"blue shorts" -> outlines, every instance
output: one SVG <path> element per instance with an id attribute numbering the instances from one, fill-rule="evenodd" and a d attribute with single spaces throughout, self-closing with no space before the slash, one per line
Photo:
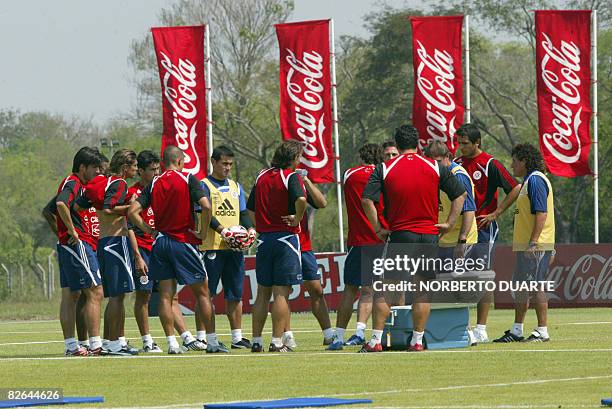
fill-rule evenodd
<path id="1" fill-rule="evenodd" d="M 512 277 L 512 281 L 522 282 L 535 281 L 545 281 L 549 265 L 552 252 L 550 251 L 538 251 L 533 253 L 520 251 L 516 253 L 516 267 Z"/>
<path id="2" fill-rule="evenodd" d="M 272 233 L 263 233 L 259 235 L 256 257 L 256 275 L 258 284 L 265 287 L 280 286 L 288 286 L 301 284 L 302 280 L 301 252 L 298 235 L 287 232 L 274 232 Z"/>
<path id="3" fill-rule="evenodd" d="M 153 291 L 154 281 L 150 279 L 146 284 L 141 284 L 140 279 L 141 275 L 134 269 L 133 273 L 133 277 L 135 285 L 135 291 L 151 292 Z M 150 261 L 150 255 L 151 253 L 147 250 L 139 247 L 139 253 L 143 259 L 145 264 L 149 267 Z"/>
<path id="4" fill-rule="evenodd" d="M 60 283 L 62 288 L 70 288 L 71 291 L 76 291 L 97 286 L 102 283 L 97 257 L 91 246 L 87 243 L 81 241 L 76 245 L 68 245 L 57 244 L 57 248 L 60 273 Z"/>
<path id="5" fill-rule="evenodd" d="M 304 281 L 319 280 L 321 279 L 321 274 L 320 274 L 316 257 L 313 251 L 301 251 L 302 275 Z"/>
<path id="6" fill-rule="evenodd" d="M 204 262 L 208 276 L 208 285 L 211 296 L 217 295 L 219 288 L 219 282 L 221 281 L 225 299 L 232 301 L 240 301 L 242 298 L 244 278 L 245 276 L 244 253 L 230 250 L 207 250 L 204 254 Z"/>
<path id="7" fill-rule="evenodd" d="M 499 230 L 497 222 L 494 221 L 489 224 L 489 226 L 481 230 L 478 230 L 478 240 L 473 251 L 472 258 L 476 259 L 480 258 L 485 260 L 487 264 L 486 267 L 489 271 L 492 268 L 494 252 L 494 248 L 499 236 Z"/>
<path id="8" fill-rule="evenodd" d="M 114 297 L 123 294 L 133 292 L 135 288 L 133 275 L 134 269 L 134 261 L 132 252 L 128 242 L 127 236 L 112 236 L 99 239 L 97 253 L 102 275 L 102 281 L 105 297 Z"/>
<path id="9" fill-rule="evenodd" d="M 199 250 L 196 245 L 178 242 L 160 233 L 153 244 L 149 267 L 149 280 L 153 280 L 158 281 L 171 279 L 175 280 L 182 285 L 190 285 L 206 281 L 206 271 L 202 254 Z"/>
<path id="10" fill-rule="evenodd" d="M 362 285 L 362 278 L 361 259 L 362 255 L 361 246 L 350 246 L 345 259 L 344 268 L 344 280 L 345 284 L 353 285 L 358 287 Z"/>

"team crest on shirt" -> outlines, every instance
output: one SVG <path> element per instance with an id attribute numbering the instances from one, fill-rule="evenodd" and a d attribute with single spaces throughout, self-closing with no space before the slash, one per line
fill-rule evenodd
<path id="1" fill-rule="evenodd" d="M 153 214 L 153 210 L 150 206 L 147 212 L 147 216 L 150 216 L 148 217 L 155 215 Z"/>
<path id="2" fill-rule="evenodd" d="M 232 197 L 232 198 L 237 199 L 238 199 L 239 195 L 239 192 L 235 190 L 231 190 L 230 193 Z"/>
<path id="3" fill-rule="evenodd" d="M 480 180 L 482 176 L 482 175 L 481 171 L 478 170 L 473 173 L 473 179 L 476 180 Z"/>

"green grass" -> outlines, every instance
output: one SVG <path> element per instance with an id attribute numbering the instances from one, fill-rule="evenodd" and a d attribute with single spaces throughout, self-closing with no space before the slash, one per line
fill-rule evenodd
<path id="1" fill-rule="evenodd" d="M 368 397 L 374 400 L 373 407 L 556 407 L 599 407 L 600 398 L 612 396 L 612 309 L 556 309 L 549 312 L 551 342 L 543 344 L 489 344 L 463 349 L 418 353 L 355 354 L 357 348 L 348 348 L 341 352 L 325 352 L 321 344 L 322 337 L 315 319 L 309 314 L 293 315 L 292 324 L 299 346 L 298 352 L 290 354 L 252 354 L 245 350 L 222 356 L 190 352 L 182 356 L 152 355 L 132 358 L 62 358 L 63 343 L 58 321 L 0 322 L 0 387 L 60 387 L 69 396 L 105 396 L 105 403 L 99 407 L 200 407 L 204 403 L 310 396 Z M 495 310 L 490 315 L 489 336 L 499 336 L 513 321 L 513 311 Z M 134 345 L 141 346 L 134 319 L 127 319 L 126 334 Z M 229 328 L 226 318 L 218 315 L 217 320 L 221 340 L 229 344 Z M 166 348 L 158 319 L 151 319 L 153 336 Z M 530 311 L 525 329 L 535 326 L 534 312 Z M 244 328 L 250 328 L 250 316 L 245 316 Z M 186 321 L 193 327 L 193 320 L 190 316 Z M 271 331 L 269 319 L 265 331 Z M 264 341 L 270 342 L 268 332 Z"/>

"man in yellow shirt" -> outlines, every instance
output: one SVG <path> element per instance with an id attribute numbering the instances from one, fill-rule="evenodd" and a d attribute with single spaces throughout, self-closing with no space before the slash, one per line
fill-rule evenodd
<path id="1" fill-rule="evenodd" d="M 516 253 L 516 267 L 513 276 L 513 282 L 545 281 L 549 264 L 554 251 L 555 237 L 554 202 L 552 185 L 544 173 L 545 167 L 541 153 L 537 148 L 529 144 L 519 144 L 512 149 L 512 169 L 515 176 L 524 178 L 518 198 L 514 221 L 513 249 Z M 515 321 L 512 329 L 505 331 L 505 335 L 493 341 L 498 343 L 517 342 L 546 342 L 550 340 L 547 328 L 547 314 L 548 304 L 544 290 L 533 292 L 519 291 L 515 293 Z M 538 326 L 526 339 L 523 334 L 523 322 L 528 309 L 530 296 L 534 297 Z"/>

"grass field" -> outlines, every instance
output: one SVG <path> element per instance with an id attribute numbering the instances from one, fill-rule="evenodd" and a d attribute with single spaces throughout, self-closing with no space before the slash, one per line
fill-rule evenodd
<path id="1" fill-rule="evenodd" d="M 287 354 L 252 354 L 247 351 L 233 351 L 228 355 L 207 355 L 190 351 L 182 356 L 152 355 L 124 358 L 64 358 L 62 334 L 57 320 L 0 321 L 0 387 L 62 387 L 66 396 L 104 396 L 106 402 L 96 407 L 146 407 L 201 408 L 203 403 L 313 396 L 372 398 L 374 408 L 549 408 L 599 408 L 601 398 L 612 397 L 612 309 L 557 309 L 550 312 L 551 342 L 540 344 L 489 344 L 463 349 L 419 353 L 389 352 L 378 354 L 357 354 L 357 347 L 340 352 L 326 352 L 321 344 L 322 335 L 313 316 L 308 314 L 295 314 L 291 323 L 299 345 L 298 352 Z M 490 316 L 489 335 L 497 337 L 513 322 L 513 311 L 494 310 Z M 127 319 L 126 335 L 136 347 L 141 345 L 134 319 Z M 218 316 L 217 321 L 221 340 L 229 344 L 229 328 L 225 317 Z M 157 318 L 152 320 L 153 335 L 164 349 L 166 344 Z M 534 312 L 530 311 L 525 329 L 535 326 Z M 244 329 L 250 329 L 250 316 L 245 316 Z M 268 320 L 265 341 L 269 342 L 270 320 Z"/>

